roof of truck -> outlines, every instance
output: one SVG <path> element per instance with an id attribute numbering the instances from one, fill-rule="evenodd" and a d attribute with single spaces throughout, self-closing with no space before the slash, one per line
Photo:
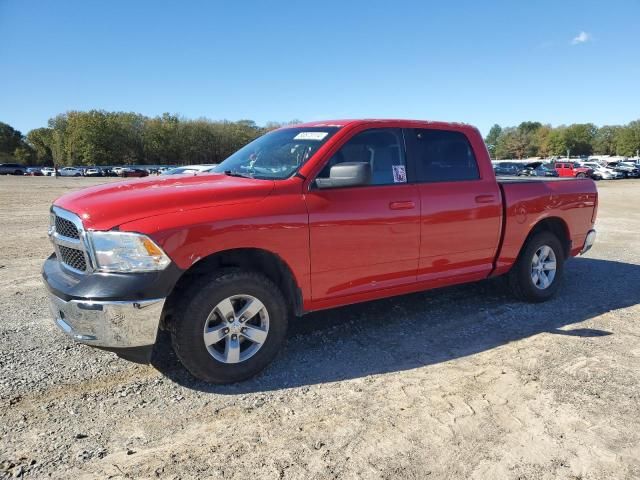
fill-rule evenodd
<path id="1" fill-rule="evenodd" d="M 407 119 L 390 119 L 376 118 L 368 119 L 341 119 L 314 121 L 291 125 L 284 126 L 283 128 L 316 127 L 343 127 L 349 125 L 351 126 L 361 124 L 379 123 L 404 125 L 419 125 L 440 128 L 463 127 L 476 129 L 474 126 L 460 122 L 449 122 L 425 120 Z"/>

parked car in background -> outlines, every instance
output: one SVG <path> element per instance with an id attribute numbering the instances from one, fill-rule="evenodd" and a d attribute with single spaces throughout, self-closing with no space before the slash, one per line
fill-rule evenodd
<path id="1" fill-rule="evenodd" d="M 26 169 L 24 175 L 29 176 L 43 176 L 43 174 L 40 167 L 30 167 Z"/>
<path id="2" fill-rule="evenodd" d="M 128 167 L 119 166 L 115 166 L 110 170 L 118 176 L 122 176 L 123 171 Z"/>
<path id="3" fill-rule="evenodd" d="M 517 176 L 521 172 L 524 167 L 524 164 L 515 162 L 497 162 L 494 166 L 494 171 L 495 175 L 500 176 Z"/>
<path id="4" fill-rule="evenodd" d="M 80 168 L 72 167 L 65 167 L 58 170 L 58 175 L 61 176 L 79 177 L 82 176 L 82 171 Z"/>
<path id="5" fill-rule="evenodd" d="M 89 177 L 99 177 L 103 176 L 102 171 L 99 167 L 91 167 L 84 170 L 84 176 Z"/>
<path id="6" fill-rule="evenodd" d="M 5 163 L 0 165 L 0 175 L 24 175 L 26 171 L 26 167 L 22 165 L 14 163 Z"/>
<path id="7" fill-rule="evenodd" d="M 215 165 L 190 165 L 188 166 L 178 167 L 162 172 L 161 175 L 167 175 L 188 174 L 195 174 L 204 171 L 208 170 L 215 167 Z"/>
<path id="8" fill-rule="evenodd" d="M 41 273 L 49 292 L 50 309 L 58 327 L 73 339 L 140 361 L 149 361 L 160 328 L 169 331 L 177 357 L 195 377 L 209 382 L 232 383 L 252 377 L 271 362 L 286 340 L 288 319 L 309 312 L 505 275 L 516 297 L 533 302 L 549 300 L 559 291 L 566 259 L 588 251 L 596 239 L 597 190 L 593 180 L 556 181 L 546 178 L 495 177 L 486 147 L 478 130 L 465 124 L 394 120 L 353 120 L 318 122 L 280 128 L 252 141 L 214 168 L 215 175 L 148 178 L 137 181 L 134 188 L 124 188 L 116 182 L 69 193 L 53 202 L 49 231 L 55 252 L 45 262 Z"/>
<path id="9" fill-rule="evenodd" d="M 582 166 L 577 162 L 555 162 L 555 168 L 558 173 L 560 177 L 588 178 L 592 177 L 593 170 Z"/>
<path id="10" fill-rule="evenodd" d="M 551 177 L 558 177 L 559 173 L 557 172 L 552 164 L 540 161 L 536 162 L 527 163 L 522 170 L 517 174 L 520 176 L 528 176 Z"/>
<path id="11" fill-rule="evenodd" d="M 607 168 L 612 168 L 617 171 L 622 173 L 626 179 L 629 177 L 634 178 L 640 176 L 640 170 L 635 163 L 622 161 L 615 161 L 607 164 Z"/>
<path id="12" fill-rule="evenodd" d="M 594 171 L 594 175 L 596 175 L 601 179 L 608 180 L 625 178 L 623 173 L 610 168 L 608 168 L 596 162 L 585 162 L 581 164 L 586 168 L 590 168 Z"/>
<path id="13" fill-rule="evenodd" d="M 102 172 L 102 175 L 106 177 L 116 177 L 119 175 L 110 167 L 103 167 L 101 168 Z"/>
<path id="14" fill-rule="evenodd" d="M 53 176 L 55 172 L 55 169 L 52 167 L 43 167 L 41 170 L 44 176 Z"/>
<path id="15" fill-rule="evenodd" d="M 149 175 L 149 173 L 147 170 L 138 168 L 124 168 L 126 169 L 122 170 L 121 176 L 124 177 L 145 177 Z"/>

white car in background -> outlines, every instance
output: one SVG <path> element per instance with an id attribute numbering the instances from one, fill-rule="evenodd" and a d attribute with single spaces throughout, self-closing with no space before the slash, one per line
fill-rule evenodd
<path id="1" fill-rule="evenodd" d="M 593 169 L 595 173 L 599 174 L 604 180 L 619 179 L 624 178 L 624 174 L 620 172 L 610 168 L 605 167 L 597 162 L 588 162 L 582 162 L 582 166 Z"/>
<path id="2" fill-rule="evenodd" d="M 53 176 L 55 172 L 55 169 L 51 167 L 43 167 L 41 170 L 42 174 L 45 176 Z"/>
<path id="3" fill-rule="evenodd" d="M 65 167 L 58 170 L 58 175 L 61 176 L 79 177 L 82 176 L 83 172 L 81 169 L 73 167 Z"/>
<path id="4" fill-rule="evenodd" d="M 207 171 L 218 165 L 216 164 L 205 164 L 201 165 L 189 165 L 175 168 L 168 170 L 162 172 L 161 175 L 167 175 L 186 174 L 190 173 L 195 175 L 195 174 Z"/>

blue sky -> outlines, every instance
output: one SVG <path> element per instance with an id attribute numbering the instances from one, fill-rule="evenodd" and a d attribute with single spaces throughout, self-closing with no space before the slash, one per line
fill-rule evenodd
<path id="1" fill-rule="evenodd" d="M 640 117 L 640 1 L 435 2 L 419 1 L 218 1 L 202 2 L 65 0 L 61 1 L 0 0 L 0 119 L 24 132 L 44 125 L 51 116 L 69 110 L 103 109 L 139 112 L 151 116 L 170 111 L 191 118 L 202 117 L 235 120 L 249 118 L 257 122 L 367 117 L 392 117 L 460 121 L 476 124 L 485 134 L 493 123 L 512 126 L 528 119 L 554 124 L 585 122 L 619 125 Z"/>

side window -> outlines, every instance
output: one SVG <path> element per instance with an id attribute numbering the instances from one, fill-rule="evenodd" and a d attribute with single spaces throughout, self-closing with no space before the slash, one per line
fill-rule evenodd
<path id="1" fill-rule="evenodd" d="M 480 178 L 477 162 L 472 148 L 466 136 L 462 132 L 432 129 L 410 129 L 413 147 L 413 153 L 415 157 L 417 180 L 421 182 L 434 182 L 475 180 Z"/>
<path id="2" fill-rule="evenodd" d="M 365 162 L 371 165 L 371 185 L 385 185 L 397 183 L 406 183 L 407 179 L 402 130 L 393 128 L 367 130 L 356 135 L 345 144 L 332 156 L 318 176 L 318 178 L 329 178 L 331 167 L 340 163 L 351 162 Z"/>

